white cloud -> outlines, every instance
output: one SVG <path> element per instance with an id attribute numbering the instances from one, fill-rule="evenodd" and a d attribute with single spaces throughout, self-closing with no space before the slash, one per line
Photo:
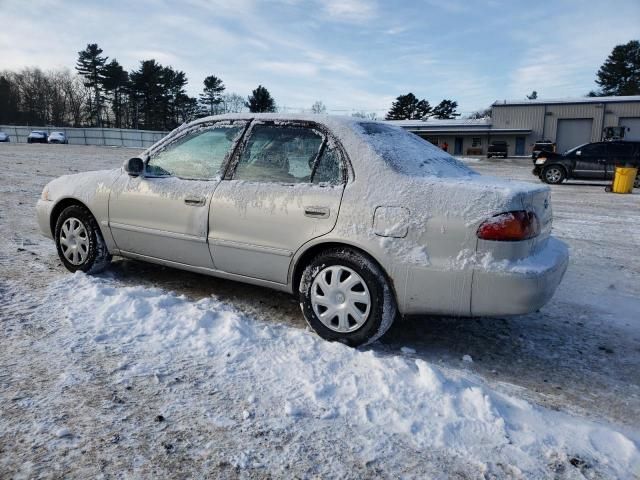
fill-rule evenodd
<path id="1" fill-rule="evenodd" d="M 335 20 L 358 23 L 369 21 L 376 16 L 376 6 L 372 0 L 321 0 L 321 4 L 328 16 Z"/>
<path id="2" fill-rule="evenodd" d="M 277 75 L 309 76 L 313 76 L 318 74 L 318 69 L 317 65 L 311 63 L 297 62 L 266 61 L 265 61 L 256 63 L 256 67 L 259 69 L 268 71 Z"/>
<path id="3" fill-rule="evenodd" d="M 640 4 L 626 8 L 622 4 L 618 10 L 610 13 L 603 11 L 596 17 L 587 8 L 551 17 L 545 23 L 544 34 L 538 35 L 525 34 L 521 31 L 512 33 L 513 37 L 527 46 L 522 56 L 511 73 L 505 95 L 517 98 L 536 90 L 541 97 L 547 98 L 584 95 L 597 86 L 594 82 L 597 71 L 615 45 L 627 42 L 639 36 L 638 21 L 640 13 Z"/>

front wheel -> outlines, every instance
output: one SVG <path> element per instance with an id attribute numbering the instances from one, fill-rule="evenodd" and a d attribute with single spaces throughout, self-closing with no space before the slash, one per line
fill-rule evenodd
<path id="1" fill-rule="evenodd" d="M 98 273 L 106 268 L 110 262 L 111 258 L 96 221 L 90 211 L 81 205 L 72 205 L 63 210 L 57 220 L 55 230 L 55 238 L 58 254 L 64 266 L 71 272 L 82 271 L 89 274 Z"/>
<path id="2" fill-rule="evenodd" d="M 395 297 L 382 270 L 374 261 L 352 250 L 339 248 L 328 250 L 316 257 L 304 270 L 299 288 L 300 304 L 307 323 L 321 337 L 330 341 L 338 341 L 353 347 L 371 343 L 378 339 L 390 328 L 397 314 Z"/>
<path id="3" fill-rule="evenodd" d="M 552 184 L 559 184 L 564 180 L 566 176 L 565 172 L 563 168 L 555 165 L 550 165 L 552 166 L 545 167 L 542 172 L 541 178 L 545 183 Z"/>

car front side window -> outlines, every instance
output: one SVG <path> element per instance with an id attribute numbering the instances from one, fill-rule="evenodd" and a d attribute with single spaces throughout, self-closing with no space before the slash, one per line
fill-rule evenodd
<path id="1" fill-rule="evenodd" d="M 606 147 L 601 144 L 593 144 L 584 146 L 581 150 L 581 155 L 584 156 L 594 157 L 598 156 L 602 156 L 606 155 Z"/>
<path id="2" fill-rule="evenodd" d="M 233 179 L 261 182 L 298 183 L 307 183 L 311 181 L 312 170 L 314 163 L 324 139 L 318 132 L 310 128 L 295 126 L 263 125 L 256 125 L 252 130 L 239 161 Z"/>
<path id="3" fill-rule="evenodd" d="M 221 173 L 221 169 L 234 143 L 242 133 L 244 125 L 233 124 L 235 125 L 216 125 L 210 128 L 202 129 L 187 134 L 151 156 L 146 168 L 146 175 L 151 176 L 165 176 L 170 175 L 186 179 L 208 180 L 217 178 Z"/>

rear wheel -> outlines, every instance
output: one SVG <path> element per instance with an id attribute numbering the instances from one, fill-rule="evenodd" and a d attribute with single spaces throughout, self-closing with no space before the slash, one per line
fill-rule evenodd
<path id="1" fill-rule="evenodd" d="M 544 168 L 541 175 L 541 179 L 546 183 L 551 184 L 559 184 L 566 179 L 566 174 L 563 168 L 559 166 L 555 165 L 551 165 Z"/>
<path id="2" fill-rule="evenodd" d="M 339 248 L 325 251 L 311 261 L 304 270 L 299 288 L 300 304 L 307 323 L 321 337 L 330 341 L 338 341 L 353 347 L 374 342 L 386 332 L 393 322 L 397 314 L 396 302 L 386 277 L 378 265 L 368 258 L 352 250 Z"/>
<path id="3" fill-rule="evenodd" d="M 85 207 L 78 205 L 72 205 L 63 210 L 57 220 L 55 230 L 55 238 L 58 254 L 64 266 L 71 272 L 81 271 L 92 274 L 98 273 L 106 268 L 110 262 L 111 258 L 96 221 L 92 214 Z"/>

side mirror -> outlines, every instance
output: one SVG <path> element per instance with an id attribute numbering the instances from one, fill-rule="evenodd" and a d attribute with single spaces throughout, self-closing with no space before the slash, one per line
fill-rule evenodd
<path id="1" fill-rule="evenodd" d="M 142 174 L 144 170 L 144 163 L 142 159 L 138 157 L 134 157 L 129 159 L 125 164 L 125 170 L 131 177 L 136 177 Z"/>

